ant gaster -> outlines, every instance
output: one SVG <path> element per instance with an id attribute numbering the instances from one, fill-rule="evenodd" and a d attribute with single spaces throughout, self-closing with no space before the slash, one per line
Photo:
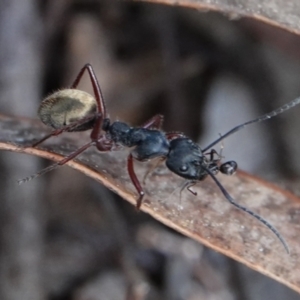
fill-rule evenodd
<path id="1" fill-rule="evenodd" d="M 237 162 L 230 161 L 220 165 L 221 156 L 212 147 L 227 137 L 240 130 L 249 124 L 261 122 L 271 118 L 299 104 L 300 97 L 265 115 L 235 127 L 220 137 L 203 149 L 183 134 L 175 132 L 165 133 L 161 129 L 163 119 L 162 115 L 156 115 L 139 127 L 131 127 L 122 121 L 111 122 L 108 117 L 104 100 L 95 72 L 90 64 L 86 64 L 80 71 L 71 87 L 54 93 L 42 101 L 38 112 L 40 119 L 47 125 L 55 129 L 42 139 L 33 144 L 33 148 L 51 137 L 56 136 L 64 132 L 79 131 L 91 129 L 90 141 L 57 163 L 31 176 L 19 181 L 21 183 L 32 179 L 54 169 L 55 167 L 63 165 L 76 157 L 91 146 L 96 146 L 98 150 L 102 152 L 116 150 L 122 146 L 133 148 L 127 159 L 127 167 L 130 178 L 139 195 L 136 206 L 138 210 L 143 202 L 144 191 L 135 173 L 133 164 L 134 160 L 144 161 L 159 157 L 165 160 L 167 167 L 176 174 L 188 180 L 187 189 L 195 195 L 197 194 L 189 188 L 198 181 L 204 180 L 208 175 L 212 178 L 228 201 L 237 208 L 251 215 L 271 230 L 281 242 L 289 254 L 289 249 L 285 241 L 278 231 L 262 217 L 236 202 L 228 193 L 215 176 L 219 171 L 227 175 L 231 175 L 237 170 Z M 83 91 L 76 89 L 85 71 L 89 74 L 95 97 Z"/>

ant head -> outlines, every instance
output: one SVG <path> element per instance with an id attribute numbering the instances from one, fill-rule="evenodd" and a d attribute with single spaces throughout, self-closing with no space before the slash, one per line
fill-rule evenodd
<path id="1" fill-rule="evenodd" d="M 59 129 L 63 127 L 71 124 L 93 115 L 97 113 L 97 104 L 95 98 L 91 95 L 83 91 L 75 89 L 63 89 L 65 90 L 58 91 L 52 94 L 43 100 L 40 105 L 38 112 L 39 117 L 44 124 L 51 127 L 55 129 Z M 93 127 L 94 120 L 92 119 L 78 126 L 73 128 L 72 131 L 80 131 L 89 129 Z"/>
<path id="2" fill-rule="evenodd" d="M 220 168 L 219 169 L 221 173 L 228 175 L 233 175 L 236 171 L 238 166 L 236 162 L 234 161 L 229 161 L 224 163 L 220 166 Z"/>
<path id="3" fill-rule="evenodd" d="M 184 178 L 194 180 L 202 180 L 208 174 L 203 170 L 202 165 L 204 162 L 204 157 L 200 148 L 197 144 L 192 142 L 189 138 L 178 138 L 174 139 L 170 142 L 170 150 L 167 157 L 166 162 L 167 167 L 173 172 L 178 175 Z"/>

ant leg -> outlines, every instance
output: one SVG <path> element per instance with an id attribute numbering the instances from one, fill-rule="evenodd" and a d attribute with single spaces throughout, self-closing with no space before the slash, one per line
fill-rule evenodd
<path id="1" fill-rule="evenodd" d="M 30 176 L 20 180 L 18 180 L 18 184 L 22 184 L 23 183 L 31 180 L 42 175 L 51 171 L 57 167 L 65 164 L 71 160 L 75 158 L 80 154 L 90 147 L 94 145 L 96 143 L 93 141 L 91 141 L 73 152 L 64 158 L 60 161 L 47 167 L 40 171 Z"/>
<path id="2" fill-rule="evenodd" d="M 158 167 L 163 161 L 165 161 L 166 158 L 165 157 L 161 157 L 155 162 L 157 163 L 152 164 L 152 166 L 150 168 L 145 174 L 143 178 L 143 184 L 145 184 L 146 179 L 149 174 L 153 172 L 152 171 Z"/>
<path id="3" fill-rule="evenodd" d="M 192 188 L 193 186 L 197 184 L 197 182 L 193 181 L 189 183 L 186 187 L 186 188 L 189 192 L 195 196 L 197 196 L 197 192 L 195 192 Z"/>
<path id="4" fill-rule="evenodd" d="M 139 127 L 146 128 L 150 128 L 161 129 L 164 118 L 163 116 L 158 114 L 158 115 L 153 116 L 153 117 L 146 122 Z"/>
<path id="5" fill-rule="evenodd" d="M 224 142 L 222 139 L 221 143 L 220 152 L 219 154 L 215 149 L 212 149 L 208 152 L 203 155 L 209 155 L 210 157 L 210 161 L 213 162 L 218 162 L 223 158 L 222 156 L 222 152 L 224 147 L 224 143 L 222 142 Z M 214 158 L 214 155 L 218 156 L 217 157 L 217 159 Z"/>
<path id="6" fill-rule="evenodd" d="M 181 186 L 180 193 L 180 204 L 181 206 L 182 192 L 185 188 L 189 191 L 189 192 L 195 196 L 197 196 L 197 192 L 195 192 L 192 188 L 193 186 L 197 184 L 197 182 L 195 181 L 186 181 L 182 187 Z"/>
<path id="7" fill-rule="evenodd" d="M 217 178 L 214 175 L 208 168 L 203 167 L 204 169 L 211 177 L 217 185 L 225 197 L 232 205 L 241 210 L 249 214 L 250 215 L 255 218 L 264 225 L 275 234 L 275 235 L 281 243 L 285 249 L 288 254 L 289 254 L 289 248 L 286 242 L 275 227 L 274 227 L 266 220 L 259 215 L 245 207 L 235 202 L 235 201 L 221 184 Z"/>
<path id="8" fill-rule="evenodd" d="M 101 113 L 103 119 L 107 118 L 106 109 L 104 98 L 97 78 L 94 70 L 91 64 L 90 65 L 89 63 L 84 65 L 84 66 L 80 71 L 70 88 L 73 89 L 77 88 L 78 85 L 83 75 L 85 70 L 87 70 L 89 74 L 93 89 L 98 106 L 99 113 Z"/>
<path id="9" fill-rule="evenodd" d="M 180 188 L 179 197 L 179 203 L 181 206 L 182 202 L 182 194 L 183 190 L 187 189 L 189 192 L 195 196 L 197 196 L 197 192 L 195 192 L 192 188 L 193 186 L 197 184 L 197 182 L 195 181 L 188 180 L 184 181 L 184 182 Z M 177 188 L 173 191 L 172 195 L 174 193 Z"/>
<path id="10" fill-rule="evenodd" d="M 105 103 L 103 95 L 100 86 L 93 68 L 91 64 L 88 63 L 82 68 L 70 88 L 75 89 L 78 85 L 85 71 L 86 70 L 87 70 L 91 81 L 95 97 L 97 104 L 98 109 L 98 113 L 100 113 L 102 117 L 97 119 L 91 133 L 91 139 L 95 141 L 97 140 L 102 130 L 104 120 L 107 119 L 107 115 Z"/>
<path id="11" fill-rule="evenodd" d="M 139 210 L 141 206 L 144 195 L 144 192 L 136 175 L 134 170 L 133 161 L 133 157 L 131 153 L 130 153 L 128 157 L 127 166 L 128 172 L 131 180 L 137 191 L 139 195 L 139 198 L 137 199 L 136 208 Z"/>
<path id="12" fill-rule="evenodd" d="M 205 155 L 209 155 L 210 157 L 210 161 L 219 161 L 221 158 L 220 154 L 214 149 L 212 149 L 207 153 L 205 153 Z M 215 154 L 218 158 L 216 160 L 214 157 Z"/>
<path id="13" fill-rule="evenodd" d="M 100 117 L 99 113 L 98 116 L 92 115 L 91 115 L 80 120 L 76 122 L 71 124 L 55 130 L 38 141 L 31 145 L 31 147 L 35 147 L 37 146 L 46 140 L 53 136 L 57 136 L 64 132 L 68 132 L 72 131 L 78 127 L 96 118 L 98 118 Z"/>

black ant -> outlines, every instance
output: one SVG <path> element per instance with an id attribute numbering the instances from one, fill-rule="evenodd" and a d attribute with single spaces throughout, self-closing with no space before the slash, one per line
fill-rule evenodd
<path id="1" fill-rule="evenodd" d="M 57 163 L 31 176 L 19 181 L 21 183 L 32 179 L 68 162 L 90 147 L 95 145 L 99 151 L 104 152 L 116 150 L 123 146 L 133 148 L 127 159 L 127 167 L 130 178 L 139 195 L 136 206 L 138 210 L 142 204 L 144 193 L 143 189 L 134 171 L 134 160 L 145 161 L 158 157 L 163 159 L 170 170 L 176 174 L 188 180 L 187 188 L 191 193 L 196 194 L 190 187 L 198 181 L 204 180 L 208 175 L 212 178 L 228 201 L 237 208 L 251 215 L 271 230 L 281 242 L 289 254 L 289 249 L 285 241 L 277 230 L 262 217 L 243 206 L 235 202 L 215 176 L 219 172 L 230 176 L 237 170 L 237 163 L 233 160 L 220 165 L 221 156 L 212 147 L 224 139 L 250 124 L 265 121 L 299 104 L 300 97 L 265 115 L 235 127 L 220 137 L 203 149 L 183 134 L 175 132 L 166 133 L 161 130 L 163 119 L 162 115 L 156 115 L 139 127 L 131 127 L 122 121 L 111 122 L 108 117 L 103 96 L 95 72 L 90 64 L 86 64 L 80 71 L 71 87 L 54 93 L 43 100 L 38 110 L 38 114 L 43 123 L 55 129 L 51 133 L 31 146 L 35 147 L 52 136 L 56 136 L 64 132 L 81 131 L 91 129 L 90 141 Z M 89 74 L 95 97 L 83 91 L 76 89 L 85 71 Z"/>

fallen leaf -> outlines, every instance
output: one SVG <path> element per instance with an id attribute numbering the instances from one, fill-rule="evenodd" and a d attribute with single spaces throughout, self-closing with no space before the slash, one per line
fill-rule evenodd
<path id="1" fill-rule="evenodd" d="M 300 199 L 290 193 L 262 180 L 240 171 L 236 176 L 217 176 L 223 185 L 238 203 L 246 206 L 266 219 L 277 228 L 290 247 L 290 254 L 287 254 L 282 245 L 272 232 L 254 218 L 230 205 L 214 182 L 209 178 L 193 187 L 197 193 L 196 197 L 184 189 L 180 198 L 180 187 L 183 181 L 162 164 L 148 176 L 144 186 L 146 194 L 141 210 L 149 214 L 159 221 L 183 234 L 196 240 L 211 248 L 240 262 L 288 286 L 296 291 L 300 291 L 300 246 L 298 242 L 298 234 L 300 227 Z M 89 141 L 88 133 L 65 133 L 57 137 L 52 137 L 37 148 L 26 147 L 50 132 L 38 121 L 14 117 L 0 116 L 0 149 L 40 156 L 57 162 L 84 143 Z M 92 146 L 74 161 L 70 161 L 67 165 L 83 173 L 109 188 L 134 205 L 136 201 L 137 195 L 127 173 L 126 163 L 127 149 L 106 153 L 101 153 Z M 143 178 L 150 166 L 146 163 L 136 162 L 136 172 L 139 178 Z"/>

